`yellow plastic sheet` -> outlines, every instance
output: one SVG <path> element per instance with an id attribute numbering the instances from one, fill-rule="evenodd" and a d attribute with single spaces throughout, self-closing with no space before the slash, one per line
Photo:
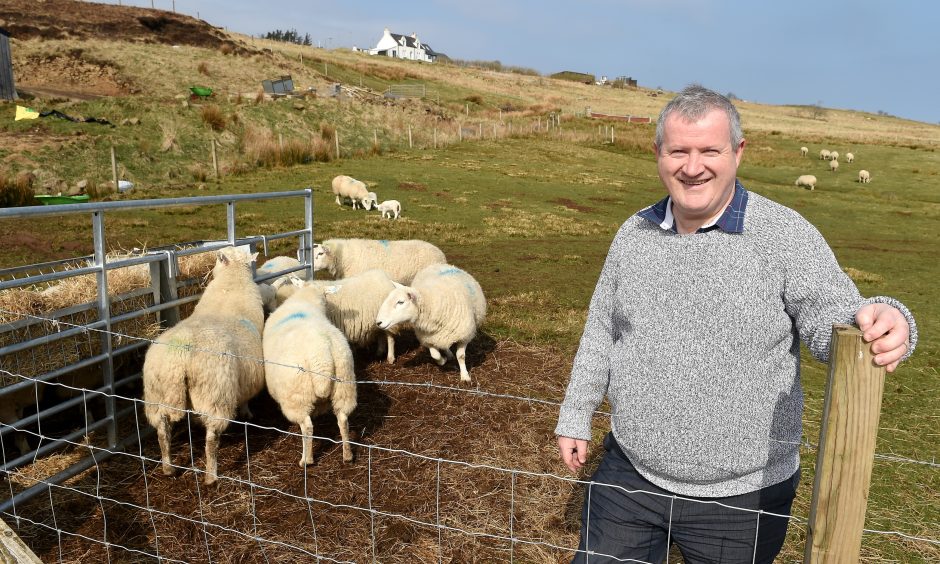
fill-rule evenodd
<path id="1" fill-rule="evenodd" d="M 30 108 L 17 105 L 16 110 L 15 121 L 26 119 L 35 119 L 39 117 L 39 112 Z"/>

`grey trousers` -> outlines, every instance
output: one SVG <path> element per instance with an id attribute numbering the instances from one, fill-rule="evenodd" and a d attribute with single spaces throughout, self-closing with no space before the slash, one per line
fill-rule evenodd
<path id="1" fill-rule="evenodd" d="M 592 563 L 635 562 L 661 563 L 665 557 L 670 543 L 677 545 L 686 563 L 771 563 L 782 548 L 789 519 L 733 509 L 740 508 L 764 511 L 789 516 L 799 479 L 799 470 L 789 479 L 754 492 L 725 498 L 689 498 L 697 501 L 671 499 L 673 494 L 649 482 L 638 473 L 609 432 L 604 440 L 605 454 L 591 481 L 617 485 L 628 490 L 640 490 L 654 493 L 627 493 L 621 489 L 597 484 L 587 486 L 582 514 L 581 540 L 572 564 Z"/>

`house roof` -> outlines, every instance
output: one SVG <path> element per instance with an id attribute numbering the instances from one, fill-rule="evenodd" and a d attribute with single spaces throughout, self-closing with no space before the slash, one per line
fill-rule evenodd
<path id="1" fill-rule="evenodd" d="M 400 34 L 390 33 L 391 37 L 400 45 L 403 38 L 405 41 L 404 46 L 415 48 L 419 48 L 418 42 L 416 37 Z M 421 43 L 420 48 L 426 51 L 430 55 L 435 55 L 437 54 L 428 43 Z"/>

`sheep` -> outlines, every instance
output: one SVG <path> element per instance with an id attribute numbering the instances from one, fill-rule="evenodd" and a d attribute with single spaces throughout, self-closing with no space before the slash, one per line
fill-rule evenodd
<path id="1" fill-rule="evenodd" d="M 265 362 L 264 378 L 269 394 L 278 403 L 286 419 L 300 426 L 302 437 L 302 455 L 299 463 L 302 468 L 313 463 L 313 425 L 311 415 L 316 416 L 326 411 L 328 399 L 336 418 L 342 441 L 343 461 L 352 462 L 352 451 L 349 440 L 348 418 L 356 406 L 357 400 L 353 357 L 350 347 L 342 333 L 330 323 L 325 314 L 325 301 L 322 287 L 311 286 L 299 289 L 272 314 L 264 328 L 263 347 Z"/>
<path id="2" fill-rule="evenodd" d="M 829 159 L 832 160 L 838 160 L 838 159 L 840 155 L 838 151 L 831 151 L 830 154 Z"/>
<path id="3" fill-rule="evenodd" d="M 845 156 L 845 158 L 847 163 L 852 163 L 854 160 L 854 154 L 850 152 L 847 152 Z"/>
<path id="4" fill-rule="evenodd" d="M 276 273 L 300 267 L 302 263 L 294 257 L 288 256 L 275 256 L 266 260 L 261 267 L 256 270 L 258 276 L 267 276 Z M 302 279 L 307 279 L 307 269 L 295 270 L 274 279 L 271 283 L 289 277 L 298 277 Z"/>
<path id="5" fill-rule="evenodd" d="M 376 192 L 368 192 L 366 198 L 362 202 L 365 209 L 369 211 L 378 204 L 378 198 Z"/>
<path id="6" fill-rule="evenodd" d="M 820 152 L 820 157 L 818 157 L 822 160 L 829 160 L 830 156 L 830 151 L 829 151 L 825 149 L 821 149 Z"/>
<path id="7" fill-rule="evenodd" d="M 213 484 L 217 478 L 217 455 L 219 437 L 239 409 L 248 416 L 246 402 L 264 389 L 261 333 L 264 322 L 261 294 L 252 276 L 251 262 L 258 256 L 230 247 L 220 249 L 213 271 L 213 277 L 191 315 L 159 336 L 146 352 L 143 369 L 145 412 L 148 422 L 157 429 L 163 473 L 171 476 L 174 472 L 170 457 L 171 425 L 184 417 L 186 407 L 191 407 L 206 428 L 206 484 Z"/>
<path id="8" fill-rule="evenodd" d="M 800 175 L 795 182 L 795 186 L 802 186 L 814 191 L 817 179 L 814 175 Z"/>
<path id="9" fill-rule="evenodd" d="M 835 172 L 838 170 L 839 166 L 839 161 L 834 159 L 829 162 L 829 166 L 830 172 Z"/>
<path id="10" fill-rule="evenodd" d="M 809 150 L 807 147 L 803 146 L 800 149 L 800 153 L 802 157 L 808 156 Z"/>
<path id="11" fill-rule="evenodd" d="M 338 175 L 332 181 L 332 190 L 336 198 L 336 203 L 342 207 L 342 198 L 350 198 L 353 209 L 357 209 L 357 205 L 361 203 L 365 207 L 364 200 L 368 199 L 369 195 L 366 185 L 362 182 L 346 175 Z"/>
<path id="12" fill-rule="evenodd" d="M 436 362 L 442 367 L 453 355 L 449 347 L 457 345 L 456 357 L 460 368 L 460 380 L 469 383 L 470 379 L 465 360 L 466 345 L 474 338 L 486 315 L 486 301 L 481 287 L 473 277 L 459 268 L 446 264 L 436 264 L 422 269 L 415 277 L 411 286 L 399 286 L 388 295 L 380 308 L 376 318 L 376 326 L 387 330 L 402 322 L 410 322 L 420 343 L 427 348 Z"/>
<path id="13" fill-rule="evenodd" d="M 858 183 L 870 183 L 870 174 L 868 170 L 860 169 L 858 175 Z"/>
<path id="14" fill-rule="evenodd" d="M 42 400 L 44 395 L 45 385 L 41 384 L 31 386 L 0 396 L 0 422 L 10 427 L 24 417 L 24 409 L 28 406 L 38 406 L 38 402 Z M 22 432 L 14 431 L 14 443 L 21 456 L 31 451 L 29 444 Z"/>
<path id="15" fill-rule="evenodd" d="M 444 252 L 432 244 L 421 240 L 400 240 L 330 239 L 314 246 L 314 271 L 327 270 L 333 279 L 353 276 L 370 269 L 377 268 L 384 270 L 393 281 L 403 284 L 409 284 L 420 269 L 432 264 L 447 263 Z"/>
<path id="16" fill-rule="evenodd" d="M 394 214 L 394 219 L 398 219 L 401 211 L 401 203 L 397 200 L 387 200 L 378 205 L 377 209 L 381 212 L 383 219 L 385 218 L 387 213 L 389 220 Z"/>

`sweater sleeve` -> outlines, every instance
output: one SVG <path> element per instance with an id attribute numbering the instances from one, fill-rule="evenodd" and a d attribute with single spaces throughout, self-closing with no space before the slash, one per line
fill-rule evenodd
<path id="1" fill-rule="evenodd" d="M 592 297 L 584 330 L 574 362 L 565 397 L 560 409 L 559 419 L 555 431 L 556 435 L 579 439 L 590 440 L 593 413 L 602 401 L 608 389 L 610 366 L 610 354 L 615 337 L 613 318 L 617 287 L 618 256 L 625 244 L 622 227 L 611 245 Z"/>

